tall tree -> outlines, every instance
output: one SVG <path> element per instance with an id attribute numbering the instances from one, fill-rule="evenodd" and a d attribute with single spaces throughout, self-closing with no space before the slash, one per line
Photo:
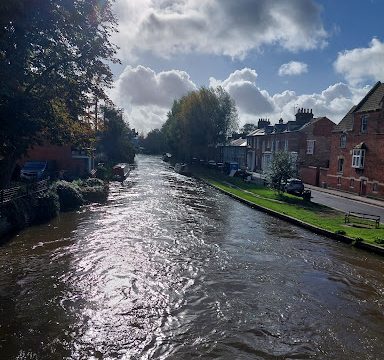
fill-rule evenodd
<path id="1" fill-rule="evenodd" d="M 89 126 L 82 120 L 87 105 L 96 98 L 106 99 L 105 88 L 112 84 L 112 74 L 106 61 L 118 62 L 115 57 L 116 48 L 109 40 L 110 36 L 116 29 L 116 22 L 111 10 L 111 0 L 15 0 L 1 5 L 0 10 L 0 175 L 0 186 L 6 185 L 9 181 L 15 162 L 29 147 L 47 140 L 56 143 L 69 142 L 77 134 L 81 134 L 84 127 L 89 130 Z"/>
<path id="2" fill-rule="evenodd" d="M 182 160 L 189 160 L 192 156 L 201 157 L 207 157 L 209 147 L 213 147 L 220 143 L 224 143 L 229 135 L 237 128 L 237 111 L 234 102 L 226 91 L 220 87 L 215 89 L 200 88 L 200 90 L 191 92 L 180 99 L 175 101 L 170 112 L 168 114 L 167 120 L 162 129 L 168 145 L 173 153 Z"/>
<path id="3" fill-rule="evenodd" d="M 105 121 L 105 127 L 101 135 L 98 150 L 104 153 L 109 163 L 114 164 L 121 162 L 132 163 L 135 156 L 135 151 L 132 145 L 132 139 L 136 136 L 136 132 L 130 128 L 123 118 L 122 111 L 110 106 L 103 108 L 103 114 Z"/>

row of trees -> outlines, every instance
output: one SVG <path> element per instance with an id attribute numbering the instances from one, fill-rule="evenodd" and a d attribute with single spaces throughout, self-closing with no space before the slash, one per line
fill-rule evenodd
<path id="1" fill-rule="evenodd" d="M 111 10 L 111 0 L 13 0 L 0 2 L 0 187 L 8 184 L 17 159 L 23 155 L 29 147 L 47 141 L 54 143 L 74 143 L 80 145 L 90 139 L 94 127 L 89 120 L 89 113 L 85 110 L 99 101 L 106 103 L 108 99 L 105 90 L 112 85 L 112 74 L 108 64 L 118 62 L 116 58 L 116 48 L 109 40 L 112 33 L 116 31 L 116 20 Z"/>
<path id="2" fill-rule="evenodd" d="M 215 89 L 211 88 L 203 88 L 191 92 L 179 99 L 175 100 L 171 109 L 167 115 L 167 119 L 161 129 L 155 129 L 148 134 L 143 144 L 147 151 L 153 153 L 161 151 L 161 149 L 167 149 L 178 158 L 181 160 L 187 161 L 194 157 L 206 158 L 210 147 L 225 143 L 229 135 L 238 128 L 238 116 L 234 101 L 223 88 L 219 87 Z"/>

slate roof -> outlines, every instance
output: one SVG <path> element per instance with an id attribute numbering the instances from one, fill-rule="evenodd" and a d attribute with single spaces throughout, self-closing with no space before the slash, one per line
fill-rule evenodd
<path id="1" fill-rule="evenodd" d="M 359 103 L 358 105 L 352 107 L 349 111 L 340 122 L 339 124 L 334 127 L 333 132 L 351 131 L 353 130 L 354 114 L 364 112 L 375 111 L 383 108 L 384 102 L 384 84 L 378 81 L 367 94 Z"/>
<path id="2" fill-rule="evenodd" d="M 230 142 L 230 146 L 246 146 L 247 144 L 247 140 L 242 138 L 241 138 L 234 140 Z"/>
<path id="3" fill-rule="evenodd" d="M 356 108 L 356 106 L 353 106 L 340 122 L 340 123 L 335 126 L 333 130 L 333 132 L 340 132 L 347 131 L 351 131 L 353 130 L 353 126 L 354 114 L 353 116 L 354 111 Z"/>

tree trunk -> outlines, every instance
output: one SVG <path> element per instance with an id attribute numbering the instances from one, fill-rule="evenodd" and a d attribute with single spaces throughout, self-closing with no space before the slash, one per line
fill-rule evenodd
<path id="1" fill-rule="evenodd" d="M 3 188 L 9 187 L 13 172 L 15 168 L 16 164 L 16 157 L 12 154 L 8 155 L 7 155 L 1 160 L 0 161 L 0 189 Z"/>

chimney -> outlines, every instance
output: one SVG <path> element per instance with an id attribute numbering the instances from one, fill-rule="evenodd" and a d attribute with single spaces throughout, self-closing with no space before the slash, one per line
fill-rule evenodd
<path id="1" fill-rule="evenodd" d="M 302 126 L 312 120 L 314 116 L 313 117 L 312 109 L 306 109 L 302 108 L 298 110 L 298 111 L 295 115 L 297 124 Z"/>

